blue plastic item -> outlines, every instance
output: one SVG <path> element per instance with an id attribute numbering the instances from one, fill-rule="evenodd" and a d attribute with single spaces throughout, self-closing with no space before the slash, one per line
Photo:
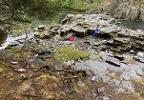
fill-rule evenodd
<path id="1" fill-rule="evenodd" d="M 94 31 L 92 35 L 94 36 L 92 37 L 96 37 L 96 34 L 101 32 L 99 28 L 97 27 L 95 31 Z"/>

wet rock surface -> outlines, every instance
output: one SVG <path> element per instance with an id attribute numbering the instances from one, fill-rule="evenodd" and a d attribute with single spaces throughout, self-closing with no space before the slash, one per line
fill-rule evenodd
<path id="1" fill-rule="evenodd" d="M 10 100 L 18 98 L 18 100 L 27 99 L 36 99 L 51 100 L 55 99 L 66 100 L 74 100 L 78 99 L 83 100 L 117 100 L 118 97 L 121 100 L 142 100 L 143 98 L 142 94 L 138 91 L 143 91 L 139 89 L 138 84 L 143 86 L 144 66 L 144 50 L 143 46 L 144 40 L 144 31 L 136 31 L 128 29 L 115 25 L 114 19 L 107 15 L 99 14 L 94 14 L 90 15 L 86 14 L 82 14 L 74 15 L 70 14 L 62 21 L 62 25 L 59 27 L 54 26 L 47 30 L 46 26 L 42 26 L 38 29 L 45 33 L 45 30 L 53 36 L 49 38 L 45 35 L 42 37 L 36 36 L 36 33 L 30 34 L 21 38 L 17 38 L 10 42 L 9 47 L 5 46 L 6 50 L 0 51 L 1 58 L 0 56 L 0 76 L 1 74 L 0 81 L 1 81 L 0 90 L 4 92 L 0 94 L 0 99 L 6 99 L 7 94 Z M 100 25 L 101 33 L 95 38 L 91 37 L 91 32 L 94 31 L 97 25 Z M 76 37 L 76 41 L 69 41 L 59 35 L 66 36 L 68 34 L 72 34 Z M 65 51 L 70 50 L 63 57 L 57 53 L 60 48 L 60 51 Z M 89 57 L 83 58 L 84 54 L 89 55 Z M 72 61 L 67 61 L 68 57 L 71 57 Z M 60 58 L 55 58 L 56 53 Z M 22 44 L 21 48 L 17 48 L 21 44 Z M 71 49 L 63 48 L 65 47 L 70 47 Z"/>

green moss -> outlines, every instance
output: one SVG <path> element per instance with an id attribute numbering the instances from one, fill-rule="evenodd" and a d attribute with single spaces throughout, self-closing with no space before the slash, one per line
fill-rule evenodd
<path id="1" fill-rule="evenodd" d="M 141 80 L 136 80 L 136 82 L 144 85 L 144 79 L 139 79 Z"/>
<path id="2" fill-rule="evenodd" d="M 31 30 L 32 24 L 30 23 L 25 22 L 27 23 L 23 22 L 21 22 L 20 24 L 20 22 L 17 24 L 16 20 L 15 22 L 12 22 L 18 25 L 13 26 L 12 26 L 10 31 L 12 31 L 12 33 L 17 33 L 18 34 L 29 31 Z"/>
<path id="3" fill-rule="evenodd" d="M 6 51 L 10 52 L 15 53 L 20 53 L 22 51 L 18 48 L 11 48 Z"/>
<path id="4" fill-rule="evenodd" d="M 85 0 L 77 0 L 67 1 L 69 0 L 65 1 L 62 0 L 62 4 L 64 8 L 69 8 L 77 10 L 84 11 L 95 8 L 102 0 L 93 0 L 90 2 L 89 0 L 89 2 Z"/>
<path id="5" fill-rule="evenodd" d="M 51 80 L 58 81 L 58 80 L 55 76 L 51 76 L 47 74 L 44 74 L 40 76 L 36 78 L 36 79 L 40 80 L 38 79 L 47 80 Z"/>
<path id="6" fill-rule="evenodd" d="M 3 68 L 0 68 L 0 73 L 1 73 L 5 70 Z"/>
<path id="7" fill-rule="evenodd" d="M 6 72 L 5 71 L 5 66 L 4 62 L 1 62 L 0 60 L 0 73 Z"/>
<path id="8" fill-rule="evenodd" d="M 81 58 L 85 58 L 89 57 L 89 53 L 82 51 L 77 50 L 75 47 L 69 46 L 64 47 L 58 48 L 54 56 L 55 59 L 59 61 L 63 61 L 61 62 L 66 61 L 68 61 L 75 60 L 81 57 Z"/>

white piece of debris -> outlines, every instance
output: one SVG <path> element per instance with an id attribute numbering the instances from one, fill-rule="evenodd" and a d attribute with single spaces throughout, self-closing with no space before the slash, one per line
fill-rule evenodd
<path id="1" fill-rule="evenodd" d="M 15 65 L 19 63 L 15 61 L 11 61 L 13 62 L 11 62 L 9 63 Z"/>
<path id="2" fill-rule="evenodd" d="M 20 69 L 17 69 L 17 71 L 22 73 L 26 72 L 26 69 L 22 68 L 18 68 Z"/>

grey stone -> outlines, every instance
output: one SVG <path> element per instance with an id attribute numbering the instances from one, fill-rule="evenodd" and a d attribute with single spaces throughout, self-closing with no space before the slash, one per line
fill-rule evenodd
<path id="1" fill-rule="evenodd" d="M 137 69 L 136 72 L 139 76 L 143 76 L 144 75 L 143 68 L 142 69 L 141 67 Z"/>
<path id="2" fill-rule="evenodd" d="M 143 73 L 144 71 L 144 66 L 142 69 Z"/>
<path id="3" fill-rule="evenodd" d="M 143 78 L 137 73 L 137 69 L 135 69 L 139 67 L 136 66 L 130 66 L 126 69 L 125 70 L 122 75 L 121 77 L 125 80 L 135 80 Z M 136 67 L 134 68 L 128 68 L 130 67 Z"/>
<path id="4" fill-rule="evenodd" d="M 111 86 L 112 86 L 117 88 L 120 84 L 120 81 L 115 79 L 113 79 L 108 82 Z"/>
<path id="5" fill-rule="evenodd" d="M 128 81 L 122 81 L 120 85 L 120 88 L 124 89 L 126 91 L 135 93 L 134 92 L 134 84 L 133 86 L 132 82 Z"/>
<path id="6" fill-rule="evenodd" d="M 108 83 L 112 78 L 111 77 L 107 75 L 102 75 L 104 76 L 101 76 L 103 82 L 104 82 Z"/>
<path id="7" fill-rule="evenodd" d="M 44 34 L 43 38 L 45 39 L 49 39 L 55 36 L 57 34 L 54 32 L 46 32 L 48 33 Z"/>
<path id="8" fill-rule="evenodd" d="M 139 52 L 138 51 L 137 56 L 142 57 L 144 56 L 144 52 Z"/>
<path id="9" fill-rule="evenodd" d="M 142 4 L 140 10 L 141 14 L 140 15 L 140 19 L 144 20 L 144 4 Z"/>
<path id="10" fill-rule="evenodd" d="M 119 0 L 121 1 L 117 0 L 105 0 L 104 2 L 103 0 L 101 7 L 100 7 L 102 10 L 102 12 L 106 12 L 113 16 L 117 18 L 126 19 L 133 20 L 138 19 L 142 19 L 143 21 L 143 15 L 144 7 L 143 0 L 141 0 L 138 2 L 134 0 L 129 0 L 131 1 L 127 0 L 121 0 L 123 1 Z"/>
<path id="11" fill-rule="evenodd" d="M 14 41 L 10 43 L 7 48 L 19 45 L 20 44 L 16 41 Z"/>
<path id="12" fill-rule="evenodd" d="M 34 36 L 38 37 L 42 39 L 49 39 L 53 37 L 57 34 L 58 34 L 57 30 L 58 32 L 58 27 L 54 26 L 55 27 L 50 27 L 49 30 L 39 29 L 44 31 L 38 31 L 34 32 Z"/>
<path id="13" fill-rule="evenodd" d="M 140 57 L 136 56 L 135 57 L 134 56 L 135 60 L 140 61 L 138 62 L 144 63 L 144 57 Z"/>
<path id="14" fill-rule="evenodd" d="M 114 57 L 119 60 L 122 61 L 125 59 L 123 55 L 115 54 L 114 54 L 113 58 Z"/>
<path id="15" fill-rule="evenodd" d="M 96 55 L 92 55 L 88 58 L 90 59 L 95 60 L 97 60 L 97 59 Z"/>
<path id="16" fill-rule="evenodd" d="M 108 61 L 106 60 L 108 59 L 112 56 L 114 56 L 110 53 L 102 52 L 99 53 L 101 59 L 104 61 Z"/>
<path id="17" fill-rule="evenodd" d="M 103 100 L 110 100 L 110 98 L 106 96 L 105 97 L 104 95 Z"/>
<path id="18" fill-rule="evenodd" d="M 95 30 L 97 26 L 97 25 L 101 25 L 100 26 L 101 31 L 104 35 L 104 33 L 108 33 L 109 34 L 105 34 L 106 35 L 110 35 L 109 33 L 111 33 L 120 31 L 120 28 L 113 24 L 113 25 L 110 24 L 112 20 L 113 19 L 105 15 L 99 14 L 90 14 L 92 15 L 84 14 L 76 14 L 78 15 L 73 15 L 71 16 L 70 14 L 70 17 L 68 17 L 69 15 L 65 18 L 65 22 L 66 21 L 64 25 L 61 26 L 61 30 L 60 32 L 61 36 L 68 34 L 70 32 L 74 32 L 75 35 L 80 36 L 85 36 L 92 33 L 90 33 L 90 32 Z"/>
<path id="19" fill-rule="evenodd" d="M 38 28 L 38 30 L 44 30 L 46 26 L 47 25 L 39 25 Z"/>
<path id="20" fill-rule="evenodd" d="M 101 76 L 97 75 L 90 77 L 90 80 L 94 82 L 94 81 L 98 82 L 102 81 L 102 80 Z"/>
<path id="21" fill-rule="evenodd" d="M 81 26 L 74 26 L 74 28 L 73 26 L 71 30 L 75 32 L 81 33 L 85 33 L 86 30 Z"/>
<path id="22" fill-rule="evenodd" d="M 117 59 L 112 57 L 110 57 L 105 61 L 108 63 L 115 66 L 120 67 L 121 66 L 121 62 Z"/>
<path id="23" fill-rule="evenodd" d="M 30 67 L 33 69 L 31 70 L 37 71 L 43 68 L 43 67 L 47 67 L 47 63 L 44 61 L 40 59 L 35 59 L 31 61 L 29 61 Z"/>
<path id="24" fill-rule="evenodd" d="M 118 27 L 115 25 L 112 26 L 100 28 L 102 33 L 116 33 L 120 31 Z"/>
<path id="25" fill-rule="evenodd" d="M 130 42 L 130 38 L 114 38 L 114 43 L 126 44 Z"/>

